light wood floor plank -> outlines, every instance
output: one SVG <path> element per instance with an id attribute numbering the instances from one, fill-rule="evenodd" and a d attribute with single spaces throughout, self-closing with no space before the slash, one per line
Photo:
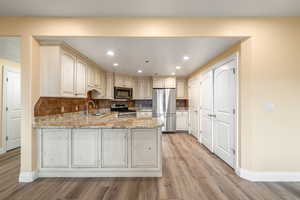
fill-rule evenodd
<path id="1" fill-rule="evenodd" d="M 187 134 L 163 134 L 163 178 L 42 178 L 32 183 L 26 184 L 22 184 L 18 183 L 18 179 L 20 166 L 20 150 L 18 149 L 11 151 L 0 156 L 0 200 L 237 200 L 300 200 L 300 183 L 255 183 L 244 180 L 237 176 L 229 166 L 197 142 L 195 138 Z"/>

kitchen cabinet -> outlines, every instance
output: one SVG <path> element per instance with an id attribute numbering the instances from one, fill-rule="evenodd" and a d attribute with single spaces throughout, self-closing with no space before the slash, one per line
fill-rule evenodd
<path id="1" fill-rule="evenodd" d="M 133 99 L 141 100 L 150 99 L 148 100 L 152 99 L 152 86 L 151 82 L 152 82 L 150 77 L 138 77 L 134 80 L 133 93 Z"/>
<path id="2" fill-rule="evenodd" d="M 133 86 L 133 78 L 131 76 L 120 74 L 116 74 L 115 72 L 115 76 L 114 78 L 115 82 L 114 86 L 117 87 L 121 87 L 132 88 Z"/>
<path id="3" fill-rule="evenodd" d="M 176 77 L 153 77 L 153 88 L 176 88 Z"/>
<path id="4" fill-rule="evenodd" d="M 87 84 L 89 88 L 93 88 L 96 87 L 96 82 L 95 84 L 96 76 L 96 71 L 95 67 L 94 67 L 90 65 L 87 67 Z"/>
<path id="5" fill-rule="evenodd" d="M 45 129 L 47 130 L 43 130 L 43 134 L 42 134 L 40 147 L 41 149 L 41 167 L 44 168 L 68 168 L 69 166 L 69 137 L 71 130 L 69 129 Z"/>
<path id="6" fill-rule="evenodd" d="M 87 64 L 83 61 L 79 59 L 77 59 L 76 62 L 76 80 L 75 95 L 78 97 L 85 97 L 86 95 L 86 76 Z"/>
<path id="7" fill-rule="evenodd" d="M 85 167 L 90 168 L 94 167 L 94 168 L 98 166 L 98 129 L 73 129 L 72 132 L 71 140 L 72 156 L 72 167 Z"/>
<path id="8" fill-rule="evenodd" d="M 186 111 L 177 111 L 176 114 L 176 130 L 179 131 L 188 131 L 188 112 Z"/>
<path id="9" fill-rule="evenodd" d="M 89 86 L 89 90 L 96 90 L 97 92 L 94 91 L 92 94 L 93 95 L 93 99 L 106 99 L 106 73 L 100 69 L 99 68 L 95 68 L 93 69 L 94 75 L 94 83 L 90 85 L 94 85 L 93 86 Z"/>
<path id="10" fill-rule="evenodd" d="M 71 54 L 67 53 L 66 51 L 62 51 L 61 53 L 61 57 L 62 79 L 62 96 L 68 96 L 72 97 L 74 95 L 75 91 L 75 84 L 76 80 L 74 80 L 76 67 L 76 57 Z"/>
<path id="11" fill-rule="evenodd" d="M 87 66 L 86 62 L 82 59 L 80 55 L 70 48 L 63 45 L 48 45 L 41 43 L 40 52 L 40 93 L 42 97 L 75 97 L 86 98 L 86 74 Z"/>
<path id="12" fill-rule="evenodd" d="M 102 134 L 102 168 L 126 168 L 128 164 L 127 161 L 127 141 L 128 133 L 127 129 L 103 129 Z"/>
<path id="13" fill-rule="evenodd" d="M 106 98 L 109 99 L 114 99 L 114 80 L 113 73 L 111 72 L 106 72 Z"/>
<path id="14" fill-rule="evenodd" d="M 177 99 L 188 99 L 187 94 L 187 81 L 185 79 L 181 78 L 180 79 L 176 79 L 176 85 Z"/>
<path id="15" fill-rule="evenodd" d="M 157 167 L 158 163 L 157 147 L 158 143 L 157 138 L 158 134 L 151 129 L 132 129 L 132 167 L 135 168 L 153 168 Z"/>

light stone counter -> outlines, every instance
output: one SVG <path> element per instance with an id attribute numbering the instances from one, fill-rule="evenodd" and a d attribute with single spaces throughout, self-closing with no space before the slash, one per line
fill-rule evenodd
<path id="1" fill-rule="evenodd" d="M 58 116 L 52 116 L 40 117 L 36 118 L 35 122 L 33 125 L 34 128 L 126 128 L 158 128 L 164 124 L 156 118 L 135 118 L 137 117 L 119 118 L 117 117 L 117 113 L 107 113 L 100 116 L 86 116 L 78 113 L 76 114 L 71 114 L 62 116 L 56 115 Z"/>

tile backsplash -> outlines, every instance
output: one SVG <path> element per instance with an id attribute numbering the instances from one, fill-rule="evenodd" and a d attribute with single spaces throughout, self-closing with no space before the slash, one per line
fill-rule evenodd
<path id="1" fill-rule="evenodd" d="M 73 112 L 84 111 L 86 110 L 86 103 L 88 99 L 88 98 L 83 99 L 73 98 L 64 98 L 58 97 L 60 98 L 52 97 L 41 97 L 36 104 L 34 110 L 34 116 L 40 116 L 53 115 L 67 113 Z M 114 103 L 127 104 L 128 104 L 130 108 L 135 106 L 135 102 L 133 101 L 125 101 L 127 102 L 121 101 L 122 102 L 106 99 L 102 99 L 98 100 L 92 100 L 95 102 L 97 109 L 108 108 L 110 108 L 110 105 Z"/>
<path id="2" fill-rule="evenodd" d="M 89 98 L 82 99 L 74 98 L 67 98 L 45 97 L 41 97 L 36 104 L 34 110 L 34 116 L 40 116 L 53 115 L 73 112 L 84 111 L 86 110 L 86 103 Z M 151 108 L 152 106 L 152 100 L 143 100 L 121 101 L 115 101 L 107 99 L 101 99 L 99 100 L 92 100 L 95 102 L 97 109 L 108 108 L 110 108 L 111 104 L 126 104 L 130 107 L 136 107 Z M 177 108 L 184 107 L 188 107 L 188 100 L 176 100 L 176 106 Z"/>

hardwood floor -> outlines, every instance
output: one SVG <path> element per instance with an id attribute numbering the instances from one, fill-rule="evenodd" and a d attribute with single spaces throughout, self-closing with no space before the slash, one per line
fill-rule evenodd
<path id="1" fill-rule="evenodd" d="M 44 178 L 28 184 L 19 184 L 18 181 L 20 156 L 19 149 L 0 156 L 0 199 L 11 200 L 48 200 L 52 199 L 61 200 L 99 200 L 103 199 L 108 200 L 133 200 L 137 199 L 142 200 L 207 200 L 233 200 L 237 199 L 244 200 L 293 200 L 300 199 L 300 183 L 253 183 L 242 179 L 235 175 L 233 170 L 215 156 L 207 151 L 203 146 L 199 145 L 192 136 L 185 134 L 168 134 L 163 136 L 163 178 Z"/>

